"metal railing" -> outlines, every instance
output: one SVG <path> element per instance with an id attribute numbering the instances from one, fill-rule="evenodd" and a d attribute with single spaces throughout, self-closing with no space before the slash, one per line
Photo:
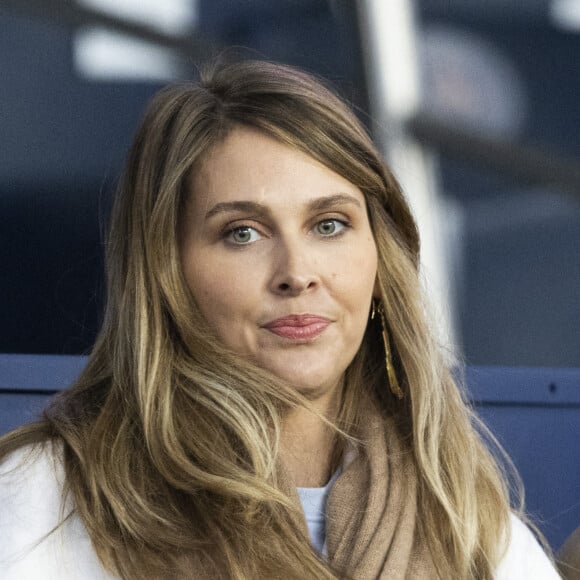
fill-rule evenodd
<path id="1" fill-rule="evenodd" d="M 193 35 L 174 35 L 163 32 L 151 26 L 116 17 L 88 6 L 82 5 L 73 0 L 3 0 L 0 9 L 8 10 L 14 13 L 51 23 L 75 28 L 85 26 L 103 27 L 116 32 L 172 50 L 188 61 L 197 62 L 206 60 L 214 56 L 219 47 L 217 43 L 206 37 L 198 31 Z"/>
<path id="2" fill-rule="evenodd" d="M 546 147 L 532 147 L 506 140 L 483 136 L 468 130 L 452 126 L 434 117 L 419 112 L 407 121 L 406 128 L 417 141 L 446 155 L 501 174 L 520 182 L 532 185 L 550 185 L 560 188 L 580 197 L 580 163 L 566 157 L 561 153 Z M 82 26 L 101 26 L 174 51 L 193 64 L 213 58 L 223 48 L 217 40 L 204 36 L 199 30 L 191 35 L 172 35 L 158 30 L 153 27 L 119 18 L 80 4 L 73 0 L 2 0 L 0 11 L 5 11 L 59 25 L 75 28 Z M 340 16 L 341 11 L 334 11 Z"/>
<path id="3" fill-rule="evenodd" d="M 420 113 L 407 122 L 407 129 L 418 141 L 437 150 L 441 154 L 502 175 L 522 184 L 554 187 L 576 196 L 580 201 L 580 164 L 574 160 L 566 157 L 561 153 L 539 146 L 532 146 L 485 136 L 446 123 L 432 116 Z"/>

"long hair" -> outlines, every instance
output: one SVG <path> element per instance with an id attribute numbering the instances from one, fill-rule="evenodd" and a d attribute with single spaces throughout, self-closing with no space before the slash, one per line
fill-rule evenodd
<path id="1" fill-rule="evenodd" d="M 307 404 L 291 387 L 230 352 L 216 338 L 195 305 L 181 270 L 179 234 L 189 175 L 198 169 L 210 151 L 238 126 L 250 127 L 306 153 L 362 190 L 378 252 L 378 283 L 393 345 L 395 365 L 405 396 L 401 402 L 390 394 L 384 370 L 383 353 L 374 322 L 369 322 L 361 347 L 347 371 L 343 406 L 335 428 L 346 437 L 356 434 L 360 391 L 369 390 L 395 420 L 417 468 L 420 524 L 440 577 L 490 579 L 502 553 L 501 539 L 508 529 L 509 496 L 502 472 L 478 434 L 477 422 L 464 400 L 428 324 L 419 281 L 419 236 L 401 189 L 349 107 L 318 79 L 291 67 L 264 62 L 248 61 L 206 69 L 198 83 L 170 87 L 153 98 L 136 136 L 118 192 L 106 248 L 108 292 L 104 323 L 84 372 L 72 388 L 61 393 L 46 411 L 42 422 L 21 428 L 2 439 L 1 455 L 23 445 L 49 439 L 58 441 L 63 451 L 67 488 L 103 565 L 123 578 L 177 577 L 180 569 L 197 561 L 230 578 L 336 578 L 341 575 L 318 557 L 300 528 L 297 509 L 281 489 L 278 470 L 278 447 L 281 417 L 289 407 Z"/>

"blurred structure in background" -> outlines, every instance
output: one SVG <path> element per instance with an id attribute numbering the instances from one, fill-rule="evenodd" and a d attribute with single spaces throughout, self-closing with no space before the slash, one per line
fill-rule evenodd
<path id="1" fill-rule="evenodd" d="M 580 76 L 580 37 L 552 15 L 562 12 L 563 2 L 540 0 L 523 3 L 500 1 L 481 3 L 471 2 L 435 2 L 423 3 L 422 15 L 425 111 L 449 124 L 439 151 L 441 178 L 446 196 L 453 199 L 461 217 L 456 283 L 463 350 L 468 361 L 483 364 L 545 366 L 580 366 L 580 334 L 576 328 L 580 317 L 580 301 L 577 289 L 580 278 L 580 191 L 577 166 L 580 144 L 578 137 Z M 474 141 L 469 148 L 452 140 L 452 128 L 489 139 L 493 147 L 483 152 Z M 513 146 L 500 147 L 502 142 Z"/>
<path id="2" fill-rule="evenodd" d="M 422 279 L 433 310 L 433 318 L 442 342 L 452 351 L 457 349 L 457 319 L 450 273 L 451 258 L 449 245 L 444 244 L 444 234 L 455 236 L 456 232 L 450 228 L 451 219 L 442 227 L 445 203 L 440 194 L 433 156 L 408 130 L 408 123 L 420 113 L 422 105 L 422 92 L 419 54 L 421 43 L 412 3 L 405 0 L 367 0 L 358 3 L 359 36 L 364 58 L 371 128 L 374 138 L 407 195 L 421 234 L 421 257 Z"/>
<path id="3" fill-rule="evenodd" d="M 192 74 L 184 61 L 174 50 L 113 30 L 103 25 L 79 26 L 73 37 L 73 61 L 78 74 L 90 80 L 113 81 L 121 82 L 131 80 L 168 82 L 181 78 L 186 78 Z M 161 3 L 154 0 L 77 0 L 79 5 L 129 22 L 148 27 L 153 31 L 177 37 L 192 37 L 196 28 L 199 3 L 195 0 L 165 0 Z"/>
<path id="4" fill-rule="evenodd" d="M 579 155 L 580 99 L 580 3 L 570 0 L 536 0 L 532 2 L 435 0 L 385 2 L 337 0 L 238 0 L 173 0 L 166 2 L 127 0 L 6 0 L 0 10 L 0 56 L 3 81 L 0 96 L 0 241 L 2 268 L 0 311 L 0 352 L 85 353 L 94 339 L 102 301 L 102 235 L 110 200 L 131 137 L 148 98 L 166 82 L 194 77 L 196 64 L 232 45 L 244 56 L 275 59 L 304 67 L 332 79 L 361 113 L 406 190 L 421 226 L 424 243 L 425 283 L 438 308 L 443 340 L 473 364 L 580 366 L 580 302 L 577 289 L 580 285 L 580 176 L 573 159 Z"/>

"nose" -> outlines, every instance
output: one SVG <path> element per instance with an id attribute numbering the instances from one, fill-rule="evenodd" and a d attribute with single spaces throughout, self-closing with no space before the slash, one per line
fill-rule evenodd
<path id="1" fill-rule="evenodd" d="M 274 293 L 287 296 L 296 296 L 306 292 L 312 291 L 320 285 L 320 276 L 316 258 L 307 244 L 296 241 L 281 242 L 274 258 L 275 263 L 271 283 L 271 288 Z"/>

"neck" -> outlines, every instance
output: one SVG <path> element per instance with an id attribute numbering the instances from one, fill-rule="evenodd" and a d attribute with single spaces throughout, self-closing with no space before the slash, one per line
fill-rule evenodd
<path id="1" fill-rule="evenodd" d="M 336 449 L 337 441 L 336 432 L 314 413 L 304 408 L 298 408 L 291 411 L 285 418 L 282 425 L 281 450 L 281 457 L 285 468 L 294 484 L 299 487 L 321 487 L 326 484 L 338 466 Z M 325 405 L 316 406 L 324 416 L 332 422 L 337 417 L 339 397 Z"/>

